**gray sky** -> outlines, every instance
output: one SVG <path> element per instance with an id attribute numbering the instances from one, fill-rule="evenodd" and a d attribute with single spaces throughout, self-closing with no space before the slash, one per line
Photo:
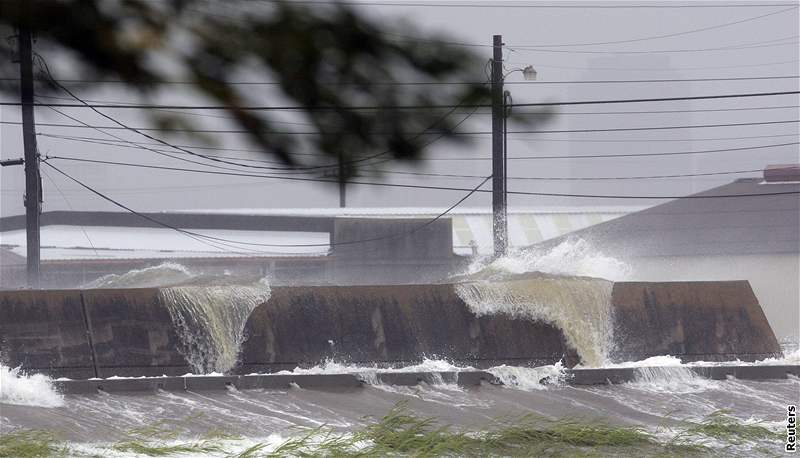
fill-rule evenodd
<path id="1" fill-rule="evenodd" d="M 718 78 L 800 75 L 798 64 L 798 8 L 752 20 L 747 20 L 791 7 L 770 5 L 789 2 L 746 2 L 759 7 L 673 8 L 603 8 L 362 6 L 362 11 L 387 24 L 397 24 L 400 18 L 426 31 L 449 34 L 454 42 L 490 45 L 492 34 L 503 34 L 507 49 L 505 56 L 509 69 L 532 64 L 539 73 L 539 81 L 524 83 L 518 72 L 507 79 L 515 103 L 555 101 L 688 96 L 798 90 L 800 79 L 608 84 L 568 84 L 564 81 Z M 137 210 L 229 208 L 338 207 L 337 188 L 324 184 L 182 173 L 58 162 L 65 171 Z M 797 142 L 798 123 L 768 125 L 622 132 L 510 134 L 509 157 L 695 151 Z M 788 96 L 661 103 L 570 106 L 554 119 L 537 130 L 566 130 L 743 123 L 800 120 L 799 97 Z M 798 146 L 721 153 L 638 158 L 510 160 L 510 177 L 588 177 L 680 174 L 761 169 L 767 164 L 798 162 Z M 617 181 L 510 181 L 510 190 L 589 194 L 684 195 L 757 173 L 708 177 Z M 437 142 L 429 148 L 425 161 L 412 169 L 392 162 L 379 167 L 385 170 L 477 175 L 490 175 L 489 160 L 434 160 L 445 158 L 488 158 L 491 153 L 489 135 L 480 135 L 465 146 Z M 447 207 L 461 198 L 464 192 L 349 186 L 348 206 Z M 142 150 L 85 143 L 41 135 L 37 141 L 43 154 L 176 166 L 188 165 Z M 44 209 L 117 209 L 44 168 Z M 602 206 L 651 204 L 655 201 L 510 196 L 511 208 L 539 208 L 557 206 Z M 22 214 L 23 168 L 2 168 L 0 215 Z M 481 179 L 384 175 L 388 182 L 471 188 Z M 136 101 L 132 94 L 113 84 L 95 88 L 75 88 L 84 99 L 103 101 Z M 0 130 L 0 157 L 7 159 L 22 156 L 21 130 L 16 125 L 1 125 Z M 625 114 L 584 114 L 595 112 L 672 110 L 704 110 L 757 107 L 789 107 L 776 109 L 681 113 Z M 204 103 L 181 87 L 170 87 L 159 96 L 158 103 Z M 93 130 L 40 127 L 39 134 L 108 138 Z M 464 131 L 490 131 L 490 116 L 477 114 L 461 125 Z M 232 127 L 212 112 L 202 112 L 204 116 L 191 118 L 214 130 Z M 149 122 L 129 110 L 111 110 L 107 112 L 130 125 L 146 126 Z M 91 124 L 112 125 L 86 109 L 64 109 L 66 113 Z M 44 107 L 36 112 L 37 123 L 73 123 Z M 236 135 L 217 135 L 216 142 L 227 148 L 253 148 Z M 18 108 L 5 106 L 0 111 L 2 121 L 19 121 Z M 490 206 L 489 194 L 473 196 L 464 206 Z M 252 99 L 275 104 L 275 96 L 259 88 Z M 151 142 L 131 132 L 109 131 L 130 141 Z M 272 159 L 259 154 L 239 151 L 224 154 L 241 158 Z M 199 143 L 191 137 L 168 137 L 170 142 L 186 145 Z M 716 28 L 664 38 L 648 38 L 712 27 Z M 489 59 L 491 47 L 476 47 L 472 48 Z M 59 75 L 70 72 L 56 65 Z M 447 3 L 443 1 L 420 0 L 424 3 Z M 263 75 L 244 78 L 264 80 Z"/>

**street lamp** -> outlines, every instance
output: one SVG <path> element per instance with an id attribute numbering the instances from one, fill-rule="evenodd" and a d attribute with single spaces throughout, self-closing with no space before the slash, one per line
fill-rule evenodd
<path id="1" fill-rule="evenodd" d="M 507 254 L 508 242 L 508 222 L 507 179 L 508 162 L 507 151 L 507 120 L 510 115 L 513 104 L 510 92 L 502 89 L 506 77 L 515 72 L 521 72 L 526 81 L 536 81 L 537 73 L 533 66 L 529 65 L 525 67 L 513 69 L 504 73 L 498 71 L 492 85 L 494 94 L 500 95 L 499 100 L 494 98 L 493 105 L 493 215 L 495 256 L 503 256 Z M 500 62 L 496 70 L 500 70 L 502 63 Z"/>

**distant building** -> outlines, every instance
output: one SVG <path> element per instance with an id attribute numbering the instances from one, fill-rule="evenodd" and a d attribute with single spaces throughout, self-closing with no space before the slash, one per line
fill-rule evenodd
<path id="1" fill-rule="evenodd" d="M 800 180 L 800 165 L 768 166 L 762 178 L 741 179 L 732 183 L 646 209 L 545 242 L 545 247 L 568 238 L 581 238 L 605 254 L 626 261 L 632 268 L 633 280 L 652 281 L 749 280 L 777 335 L 797 341 L 800 336 Z M 761 196 L 705 198 L 717 195 L 744 195 L 765 194 Z"/>
<path id="2" fill-rule="evenodd" d="M 75 287 L 110 273 L 119 273 L 173 261 L 202 272 L 268 275 L 279 282 L 346 283 L 401 283 L 437 280 L 462 268 L 474 254 L 492 254 L 492 222 L 490 209 L 458 209 L 420 231 L 415 230 L 441 213 L 444 209 L 410 208 L 347 209 L 257 209 L 148 213 L 149 218 L 188 232 L 182 233 L 132 214 L 115 212 L 47 212 L 42 215 L 41 257 L 44 285 L 48 287 Z M 509 235 L 511 246 L 527 246 L 624 215 L 632 209 L 612 208 L 587 210 L 572 208 L 559 208 L 536 212 L 516 211 L 509 215 Z M 25 216 L 0 217 L 0 245 L 5 251 L 0 254 L 0 287 L 22 287 L 25 281 Z M 205 240 L 191 234 L 213 237 Z"/>

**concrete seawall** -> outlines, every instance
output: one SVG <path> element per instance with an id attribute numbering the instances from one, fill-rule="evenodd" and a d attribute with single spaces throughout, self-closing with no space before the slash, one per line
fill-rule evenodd
<path id="1" fill-rule="evenodd" d="M 498 314 L 476 317 L 449 284 L 431 285 L 311 287 L 274 287 L 269 300 L 255 309 L 245 324 L 246 339 L 241 349 L 240 362 L 231 373 L 272 372 L 317 364 L 327 359 L 352 363 L 388 365 L 416 362 L 427 356 L 483 368 L 501 364 L 526 365 L 551 364 L 563 358 L 568 365 L 578 362 L 578 355 L 566 345 L 562 331 L 550 324 Z M 192 370 L 180 351 L 182 339 L 157 288 L 133 289 L 34 291 L 0 291 L 0 359 L 11 367 L 22 365 L 25 370 L 73 378 L 184 374 Z M 747 282 L 689 282 L 681 283 L 615 283 L 612 299 L 616 345 L 615 359 L 640 359 L 658 354 L 669 354 L 687 360 L 752 360 L 777 355 L 781 350 Z"/>
<path id="2" fill-rule="evenodd" d="M 364 374 L 354 373 L 328 374 L 271 374 L 224 376 L 198 376 L 77 380 L 62 380 L 53 382 L 56 389 L 62 394 L 92 394 L 100 391 L 108 393 L 144 393 L 158 390 L 179 392 L 186 391 L 226 390 L 231 387 L 241 390 L 254 389 L 277 390 L 287 390 L 295 386 L 305 389 L 336 390 L 359 388 L 372 383 L 395 386 L 415 386 L 425 383 L 432 385 L 439 383 L 456 384 L 463 387 L 477 387 L 483 384 L 502 385 L 502 381 L 489 372 L 471 370 L 454 372 L 379 372 L 367 378 Z M 777 380 L 800 376 L 800 365 L 752 366 L 732 365 L 712 367 L 692 367 L 688 369 L 694 376 L 715 380 L 726 380 L 729 376 L 741 380 Z M 607 369 L 583 369 L 565 370 L 563 383 L 574 386 L 601 385 L 633 382 L 639 380 L 639 373 L 636 368 L 611 368 Z M 539 382 L 546 385 L 546 379 Z"/>

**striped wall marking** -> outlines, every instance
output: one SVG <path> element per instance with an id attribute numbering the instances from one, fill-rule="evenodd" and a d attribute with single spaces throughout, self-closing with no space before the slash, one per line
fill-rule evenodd
<path id="1" fill-rule="evenodd" d="M 566 234 L 574 230 L 571 225 L 568 215 L 560 214 L 552 215 L 552 219 L 557 229 L 559 236 Z"/>
<path id="2" fill-rule="evenodd" d="M 457 245 L 462 246 L 468 246 L 474 237 L 469 225 L 465 216 L 459 216 L 452 216 L 452 227 L 455 240 L 457 241 Z"/>
<path id="3" fill-rule="evenodd" d="M 534 216 L 535 215 L 526 214 L 524 215 L 520 215 L 519 219 L 524 233 L 529 244 L 537 243 L 543 240 L 542 232 L 541 231 Z"/>

